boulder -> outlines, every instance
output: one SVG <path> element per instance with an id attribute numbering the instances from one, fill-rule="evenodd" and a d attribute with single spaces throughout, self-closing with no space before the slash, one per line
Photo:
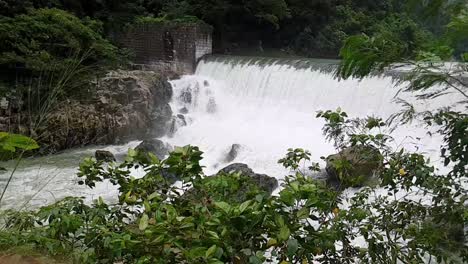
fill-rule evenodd
<path id="1" fill-rule="evenodd" d="M 109 162 L 116 161 L 114 154 L 109 151 L 103 150 L 96 150 L 95 153 L 95 157 L 97 161 Z"/>
<path id="2" fill-rule="evenodd" d="M 150 131 L 150 133 L 152 137 L 161 137 L 165 135 L 169 132 L 171 128 L 173 112 L 169 104 L 167 103 L 165 104 L 156 106 L 151 114 L 151 116 L 150 121 L 152 125 Z"/>
<path id="3" fill-rule="evenodd" d="M 159 78 L 154 78 L 151 83 L 150 90 L 152 94 L 153 102 L 156 105 L 160 105 L 168 103 L 172 98 L 173 94 L 173 90 L 171 84 L 167 81 L 165 79 Z"/>
<path id="4" fill-rule="evenodd" d="M 202 201 L 224 201 L 233 204 L 238 204 L 250 199 L 254 199 L 258 194 L 269 195 L 278 187 L 278 182 L 276 179 L 263 174 L 257 174 L 245 164 L 237 163 L 228 166 L 221 170 L 215 175 L 203 178 L 201 183 L 185 192 L 182 196 L 182 201 L 192 204 L 196 204 Z"/>
<path id="5" fill-rule="evenodd" d="M 235 160 L 237 157 L 242 148 L 243 147 L 239 144 L 233 144 L 230 149 L 230 150 L 227 155 L 224 162 L 229 163 Z"/>
<path id="6" fill-rule="evenodd" d="M 187 114 L 189 112 L 187 108 L 186 107 L 182 107 L 184 108 L 179 109 L 179 113 L 182 114 Z"/>
<path id="7" fill-rule="evenodd" d="M 192 102 L 192 93 L 191 88 L 188 88 L 181 92 L 181 94 L 179 96 L 179 100 L 184 103 L 187 104 L 191 104 Z"/>
<path id="8" fill-rule="evenodd" d="M 42 153 L 47 154 L 74 147 L 79 147 L 87 145 L 103 145 L 127 142 L 133 140 L 162 136 L 168 131 L 173 113 L 169 104 L 173 94 L 171 85 L 163 75 L 149 71 L 113 71 L 97 81 L 89 89 L 90 93 L 83 97 L 83 100 L 73 99 L 62 100 L 47 114 L 47 118 L 33 131 L 28 127 L 23 127 L 24 124 L 28 124 L 31 117 L 24 113 L 18 113 L 13 106 L 15 100 L 9 99 L 9 112 L 5 120 L 0 120 L 0 128 L 17 133 L 25 134 L 34 137 L 40 144 Z"/>
<path id="9" fill-rule="evenodd" d="M 179 126 L 186 126 L 187 124 L 187 122 L 184 115 L 182 114 L 178 114 L 177 117 L 178 122 L 177 120 L 178 124 L 179 122 Z"/>
<path id="10" fill-rule="evenodd" d="M 187 124 L 187 122 L 184 115 L 181 114 L 177 114 L 179 115 L 173 117 L 171 123 L 169 130 L 167 133 L 170 137 L 174 136 L 174 135 L 180 127 L 186 126 Z"/>
<path id="11" fill-rule="evenodd" d="M 241 175 L 249 177 L 254 183 L 256 185 L 261 189 L 265 191 L 270 194 L 278 187 L 278 183 L 277 179 L 264 174 L 259 174 L 254 172 L 248 165 L 241 163 L 234 163 L 220 170 L 217 174 L 224 173 L 230 174 L 235 173 L 240 173 Z"/>
<path id="12" fill-rule="evenodd" d="M 164 159 L 169 153 L 171 149 L 169 145 L 158 139 L 146 139 L 134 149 L 140 152 L 147 153 L 149 152 L 152 153 L 158 157 L 160 159 Z"/>
<path id="13" fill-rule="evenodd" d="M 331 155 L 326 158 L 326 171 L 328 175 L 327 182 L 329 185 L 337 187 L 338 189 L 342 189 L 350 187 L 361 187 L 370 184 L 372 181 L 376 172 L 383 166 L 383 157 L 379 151 L 375 148 L 367 146 L 353 146 L 344 149 L 337 154 Z"/>

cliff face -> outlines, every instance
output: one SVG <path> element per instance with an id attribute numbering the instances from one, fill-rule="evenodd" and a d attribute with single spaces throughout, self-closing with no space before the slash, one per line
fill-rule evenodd
<path id="1" fill-rule="evenodd" d="M 12 113 L 5 110 L 0 120 L 0 130 L 20 133 L 30 135 L 40 143 L 42 150 L 46 153 L 56 152 L 64 149 L 92 144 L 105 144 L 122 143 L 129 140 L 163 136 L 169 130 L 172 118 L 172 111 L 169 105 L 172 95 L 172 89 L 166 78 L 153 72 L 143 71 L 119 71 L 109 73 L 106 77 L 98 81 L 94 86 L 93 96 L 85 101 L 69 100 L 61 101 L 44 117 L 44 121 L 35 129 L 31 129 L 27 124 L 30 117 L 20 112 Z"/>

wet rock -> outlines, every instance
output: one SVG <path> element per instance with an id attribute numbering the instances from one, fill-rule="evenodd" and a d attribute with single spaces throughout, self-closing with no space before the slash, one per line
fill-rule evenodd
<path id="1" fill-rule="evenodd" d="M 29 117 L 24 113 L 10 112 L 8 118 L 8 130 L 17 133 L 25 132 L 26 135 L 31 135 L 40 142 L 41 150 L 44 154 L 56 152 L 64 149 L 94 144 L 102 145 L 127 142 L 133 140 L 164 135 L 168 130 L 172 116 L 172 111 L 169 105 L 172 95 L 172 87 L 165 77 L 151 71 L 113 71 L 95 83 L 91 94 L 82 101 L 72 99 L 60 102 L 35 131 L 35 135 L 40 135 L 40 138 L 33 135 L 29 127 L 23 128 L 22 124 L 28 124 Z M 0 128 L 4 124 L 0 122 Z"/>
<path id="2" fill-rule="evenodd" d="M 224 173 L 231 174 L 236 172 L 248 177 L 253 181 L 256 186 L 270 194 L 278 187 L 278 182 L 276 179 L 265 174 L 259 174 L 254 172 L 248 165 L 241 163 L 234 163 L 220 170 L 217 174 Z"/>
<path id="3" fill-rule="evenodd" d="M 151 132 L 150 132 L 153 137 L 161 137 L 165 135 L 170 131 L 173 112 L 169 104 L 165 104 L 155 107 L 155 108 L 151 115 L 151 121 L 152 123 Z"/>
<path id="4" fill-rule="evenodd" d="M 109 151 L 103 150 L 96 150 L 95 153 L 95 157 L 97 161 L 109 162 L 116 161 L 114 154 Z"/>
<path id="5" fill-rule="evenodd" d="M 184 115 L 180 114 L 178 114 L 177 117 L 178 123 L 179 121 L 180 126 L 186 126 L 187 124 L 187 122 Z"/>
<path id="6" fill-rule="evenodd" d="M 163 79 L 159 78 L 156 79 L 152 81 L 151 90 L 154 104 L 157 105 L 165 104 L 169 102 L 172 99 L 173 93 L 172 87 L 170 83 Z"/>
<path id="7" fill-rule="evenodd" d="M 172 148 L 169 145 L 158 139 L 146 139 L 135 148 L 135 150 L 145 153 L 149 152 L 154 154 L 155 155 L 160 159 L 164 159 L 166 155 L 168 155 Z"/>
<path id="8" fill-rule="evenodd" d="M 337 154 L 331 155 L 326 158 L 326 171 L 328 175 L 327 183 L 332 186 L 336 186 L 340 189 L 351 187 L 360 187 L 371 184 L 375 174 L 383 165 L 383 157 L 379 151 L 373 147 L 363 146 L 354 146 L 346 148 Z M 340 176 L 339 168 L 343 166 L 342 164 L 346 164 L 347 167 Z"/>
<path id="9" fill-rule="evenodd" d="M 227 155 L 225 159 L 225 162 L 228 163 L 234 161 L 237 157 L 242 148 L 243 147 L 239 144 L 233 144 L 230 149 L 230 150 Z"/>
<path id="10" fill-rule="evenodd" d="M 179 128 L 187 125 L 187 121 L 185 120 L 185 116 L 181 114 L 178 114 L 178 115 L 172 118 L 171 125 L 169 130 L 168 135 L 172 137 L 176 133 Z"/>
<path id="11" fill-rule="evenodd" d="M 254 199 L 258 194 L 269 195 L 278 187 L 278 183 L 276 179 L 263 174 L 257 174 L 245 164 L 237 163 L 228 166 L 221 170 L 215 175 L 203 178 L 201 184 L 196 188 L 192 188 L 186 191 L 181 198 L 184 201 L 190 204 L 196 204 L 201 202 L 199 201 L 224 201 L 232 204 L 241 203 L 249 199 Z M 238 172 L 240 176 L 233 174 Z M 215 188 L 206 186 L 218 186 Z M 228 184 L 233 183 L 233 185 Z"/>
<path id="12" fill-rule="evenodd" d="M 192 102 L 192 92 L 190 88 L 187 88 L 180 93 L 179 98 L 180 101 L 187 104 L 191 104 Z"/>
<path id="13" fill-rule="evenodd" d="M 179 109 L 179 113 L 183 114 L 187 114 L 189 111 L 186 107 L 182 107 L 184 108 Z"/>

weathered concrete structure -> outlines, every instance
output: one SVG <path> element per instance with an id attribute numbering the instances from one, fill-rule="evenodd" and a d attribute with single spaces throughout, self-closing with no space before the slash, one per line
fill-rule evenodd
<path id="1" fill-rule="evenodd" d="M 194 73 L 196 65 L 199 59 L 205 55 L 212 53 L 212 28 L 206 24 L 200 23 L 175 24 L 153 23 L 146 23 L 133 26 L 118 36 L 117 41 L 126 48 L 133 52 L 135 56 L 134 63 L 144 69 L 149 69 L 160 72 L 172 72 L 178 74 L 190 74 Z"/>

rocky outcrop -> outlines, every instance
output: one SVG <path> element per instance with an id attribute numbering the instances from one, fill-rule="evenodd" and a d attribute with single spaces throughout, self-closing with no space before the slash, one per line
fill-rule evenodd
<path id="1" fill-rule="evenodd" d="M 43 151 L 49 153 L 73 147 L 95 144 L 105 144 L 122 143 L 132 140 L 163 136 L 168 132 L 173 115 L 169 102 L 172 96 L 172 88 L 166 78 L 153 72 L 145 71 L 116 71 L 109 74 L 95 83 L 89 93 L 90 97 L 82 100 L 69 100 L 60 102 L 44 116 L 40 119 L 34 116 L 32 120 L 41 120 L 32 130 L 30 126 L 23 125 L 30 123 L 31 118 L 20 111 L 3 111 L 0 120 L 0 128 L 5 131 L 12 131 L 31 136 L 37 140 L 41 146 Z"/>
<path id="2" fill-rule="evenodd" d="M 248 165 L 241 163 L 234 163 L 220 170 L 217 174 L 225 173 L 229 174 L 234 173 L 240 173 L 241 175 L 249 177 L 253 182 L 257 186 L 261 189 L 271 194 L 278 187 L 278 183 L 277 179 L 264 174 L 259 174 L 254 172 Z"/>
<path id="3" fill-rule="evenodd" d="M 96 160 L 98 161 L 109 162 L 116 161 L 115 157 L 110 151 L 100 150 L 96 150 L 95 155 Z"/>
<path id="4" fill-rule="evenodd" d="M 188 203 L 203 201 L 226 201 L 234 204 L 243 202 L 249 199 L 254 199 L 258 194 L 270 196 L 274 190 L 278 187 L 278 182 L 275 178 L 262 174 L 257 174 L 245 164 L 235 163 L 224 168 L 214 175 L 202 179 L 202 184 L 188 190 L 182 195 L 181 199 Z"/>
<path id="5" fill-rule="evenodd" d="M 169 145 L 158 139 L 146 139 L 135 148 L 135 150 L 145 153 L 149 152 L 155 154 L 159 159 L 163 159 L 168 155 L 172 148 Z"/>
<path id="6" fill-rule="evenodd" d="M 328 156 L 326 159 L 326 171 L 328 175 L 327 182 L 330 185 L 337 187 L 341 189 L 351 187 L 360 187 L 372 182 L 374 175 L 383 165 L 383 157 L 377 149 L 367 146 L 353 146 L 344 149 L 337 154 Z"/>

